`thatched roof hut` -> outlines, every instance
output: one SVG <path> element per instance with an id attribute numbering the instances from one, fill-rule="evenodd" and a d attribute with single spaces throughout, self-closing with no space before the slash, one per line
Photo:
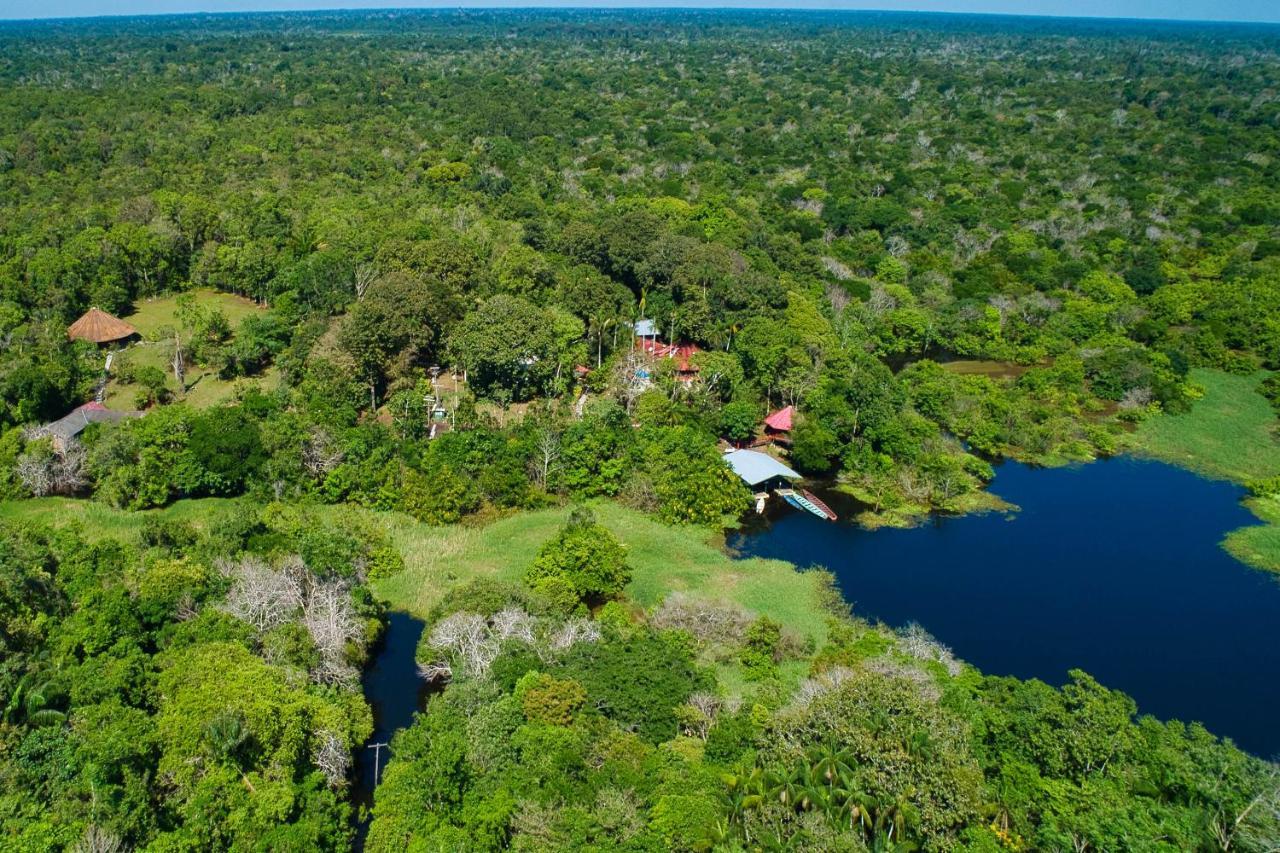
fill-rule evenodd
<path id="1" fill-rule="evenodd" d="M 122 340 L 138 335 L 137 330 L 118 318 L 93 306 L 68 328 L 68 338 L 75 340 L 84 340 L 99 344 L 108 343 Z"/>

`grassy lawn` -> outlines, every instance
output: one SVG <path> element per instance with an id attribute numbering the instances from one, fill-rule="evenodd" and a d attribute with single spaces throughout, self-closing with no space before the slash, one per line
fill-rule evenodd
<path id="1" fill-rule="evenodd" d="M 591 504 L 597 518 L 627 546 L 634 576 L 627 590 L 629 597 L 646 608 L 658 603 L 673 591 L 735 602 L 753 612 L 769 616 L 795 632 L 824 642 L 827 633 L 826 618 L 819 602 L 819 576 L 798 572 L 787 562 L 760 559 L 734 560 L 727 556 L 704 529 L 668 526 L 611 502 L 601 501 Z M 357 512 L 380 525 L 404 557 L 406 569 L 397 576 L 375 583 L 374 590 L 394 608 L 425 616 L 450 587 L 484 575 L 517 582 L 543 542 L 552 537 L 569 512 L 568 507 L 521 513 L 481 526 L 430 527 L 400 513 L 363 511 L 346 507 L 317 507 L 319 513 Z M 86 500 L 48 498 L 0 503 L 0 521 L 62 525 L 79 522 L 88 538 L 133 539 L 149 514 L 188 521 L 198 528 L 207 528 L 232 501 L 225 499 L 185 500 L 159 510 L 129 513 Z"/>
<path id="2" fill-rule="evenodd" d="M 626 592 L 636 602 L 649 608 L 674 591 L 735 602 L 751 611 L 769 616 L 796 632 L 822 642 L 826 635 L 825 617 L 819 604 L 819 577 L 798 572 L 787 562 L 760 559 L 734 560 L 725 555 L 704 529 L 666 526 L 640 513 L 602 500 L 591 505 L 599 520 L 627 546 L 634 577 Z M 481 527 L 455 526 L 434 529 L 395 513 L 375 514 L 405 557 L 406 571 L 374 585 L 377 593 L 395 607 L 423 616 L 452 584 L 480 575 L 518 581 L 543 542 L 551 538 L 569 513 L 567 507 L 516 514 Z"/>
<path id="3" fill-rule="evenodd" d="M 177 318 L 178 295 L 170 295 L 138 303 L 133 313 L 123 318 L 137 329 L 143 340 L 127 347 L 124 356 L 136 367 L 151 366 L 158 368 L 166 375 L 171 393 L 178 389 L 171 375 L 172 339 L 174 331 L 180 324 Z M 189 364 L 187 374 L 188 390 L 183 400 L 192 406 L 203 408 L 233 399 L 238 382 L 258 382 L 269 389 L 279 383 L 278 371 L 273 367 L 252 380 L 222 380 L 215 371 Z M 220 310 L 227 318 L 233 333 L 246 317 L 266 310 L 251 300 L 242 297 L 210 290 L 191 291 L 197 304 L 207 308 Z M 110 408 L 124 410 L 134 409 L 137 387 L 112 380 L 108 386 L 105 404 Z"/>
<path id="4" fill-rule="evenodd" d="M 176 316 L 179 293 L 138 302 L 133 313 L 122 318 L 136 329 L 145 340 L 158 340 L 162 337 L 168 338 L 177 324 Z M 217 291 L 204 289 L 189 291 L 195 298 L 196 303 L 207 308 L 217 308 L 226 316 L 232 329 L 236 329 L 247 316 L 267 310 L 250 299 Z"/>
<path id="5" fill-rule="evenodd" d="M 1275 412 L 1257 390 L 1264 373 L 1244 377 L 1204 369 L 1193 371 L 1192 379 L 1206 391 L 1188 414 L 1159 416 L 1144 421 L 1130 438 L 1129 450 L 1181 465 L 1204 475 L 1243 484 L 1280 475 L 1280 443 Z M 1239 529 L 1228 534 L 1222 545 L 1233 555 L 1250 565 L 1280 572 L 1280 502 L 1274 498 L 1248 500 L 1247 505 L 1268 524 Z"/>
<path id="6" fill-rule="evenodd" d="M 1134 451 L 1181 465 L 1210 477 L 1243 483 L 1280 475 L 1280 443 L 1276 436 L 1277 417 L 1269 402 L 1257 391 L 1264 374 L 1242 377 L 1211 370 L 1198 369 L 1192 372 L 1193 381 L 1205 390 L 1204 397 L 1196 402 L 1189 413 L 1151 418 L 1142 423 L 1132 437 Z"/>
<path id="7" fill-rule="evenodd" d="M 88 500 L 54 497 L 0 502 L 0 522 L 44 524 L 55 527 L 77 524 L 82 527 L 85 537 L 91 541 L 112 538 L 128 541 L 135 537 L 147 518 L 154 516 L 185 521 L 198 529 L 205 530 L 232 501 L 224 498 L 211 498 L 180 501 L 162 509 L 142 511 L 126 511 Z"/>

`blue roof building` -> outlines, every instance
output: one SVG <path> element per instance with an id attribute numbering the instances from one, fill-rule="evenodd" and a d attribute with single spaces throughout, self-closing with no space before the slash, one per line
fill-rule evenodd
<path id="1" fill-rule="evenodd" d="M 802 479 L 800 474 L 767 454 L 750 450 L 730 450 L 725 453 L 724 458 L 740 478 L 750 486 L 755 488 L 774 479 L 789 480 Z"/>

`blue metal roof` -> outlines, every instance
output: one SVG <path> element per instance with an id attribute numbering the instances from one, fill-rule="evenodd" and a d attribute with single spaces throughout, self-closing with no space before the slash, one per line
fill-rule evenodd
<path id="1" fill-rule="evenodd" d="M 724 458 L 738 475 L 749 485 L 754 486 L 776 477 L 782 477 L 788 479 L 800 479 L 801 475 L 772 457 L 760 452 L 748 450 L 732 450 L 724 453 Z"/>

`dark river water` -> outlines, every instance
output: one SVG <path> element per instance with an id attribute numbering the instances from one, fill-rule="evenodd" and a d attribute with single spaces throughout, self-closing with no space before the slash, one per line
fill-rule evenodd
<path id="1" fill-rule="evenodd" d="M 842 518 L 834 524 L 771 500 L 771 513 L 730 537 L 729 546 L 744 555 L 785 559 L 800 566 L 821 565 L 833 571 L 856 613 L 897 627 L 916 620 L 961 657 L 986 672 L 1063 683 L 1070 668 L 1079 668 L 1134 697 L 1142 713 L 1200 723 L 1258 755 L 1280 754 L 1280 583 L 1272 576 L 1240 564 L 1218 546 L 1226 531 L 1258 522 L 1239 502 L 1244 492 L 1233 484 L 1204 479 L 1181 469 L 1155 462 L 1119 458 L 1070 468 L 1036 469 L 1010 462 L 998 467 L 992 491 L 1021 508 L 1017 513 L 935 518 L 917 529 L 865 531 L 847 522 L 854 505 L 839 495 L 819 492 Z"/>
<path id="2" fill-rule="evenodd" d="M 363 689 L 374 715 L 374 732 L 369 741 L 356 756 L 356 769 L 353 799 L 358 807 L 372 807 L 375 778 L 385 771 L 390 752 L 386 745 L 375 749 L 373 745 L 389 743 L 394 734 L 412 723 L 414 713 L 424 706 L 429 686 L 418 676 L 414 652 L 425 626 L 422 622 L 404 613 L 394 612 L 388 614 L 388 624 L 371 665 L 363 676 Z M 361 821 L 357 829 L 356 848 L 362 850 L 368 821 Z"/>

